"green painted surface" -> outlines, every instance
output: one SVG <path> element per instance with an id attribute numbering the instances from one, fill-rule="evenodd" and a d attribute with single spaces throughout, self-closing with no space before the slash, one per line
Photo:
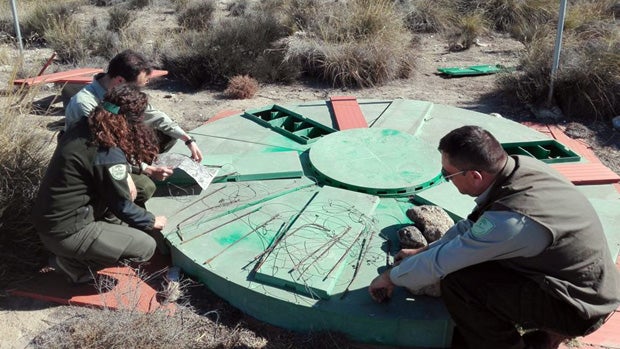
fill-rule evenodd
<path id="1" fill-rule="evenodd" d="M 366 242 L 370 237 L 372 228 L 370 221 L 379 200 L 378 197 L 331 187 L 322 187 L 317 195 L 311 197 L 304 207 L 295 217 L 295 222 L 287 226 L 278 240 L 271 245 L 272 249 L 260 264 L 260 268 L 255 268 L 255 280 L 281 288 L 323 299 L 328 299 L 335 293 L 343 292 L 344 288 L 335 288 L 345 266 L 363 250 Z M 316 217 L 319 212 L 322 217 L 321 222 L 316 221 Z M 342 204 L 346 202 L 355 204 Z"/>
<path id="2" fill-rule="evenodd" d="M 373 129 L 354 129 L 338 132 L 324 137 L 311 148 L 309 156 L 312 166 L 319 177 L 330 185 L 382 196 L 390 195 L 394 196 L 399 195 L 403 196 L 415 192 L 415 188 L 425 186 L 436 177 L 440 169 L 435 166 L 436 160 L 433 156 L 433 147 L 417 138 L 407 133 L 391 129 L 371 128 Z M 416 149 L 406 156 L 402 156 L 405 149 Z"/>
<path id="3" fill-rule="evenodd" d="M 404 100 L 357 100 L 370 128 L 350 137 L 346 135 L 349 131 L 329 133 L 305 144 L 239 114 L 203 125 L 191 132 L 205 154 L 204 165 L 221 166 L 220 175 L 236 173 L 230 182 L 215 182 L 204 191 L 189 181 L 184 183 L 164 182 L 146 206 L 151 212 L 168 216 L 168 224 L 164 232 L 174 263 L 242 311 L 262 321 L 298 331 L 332 330 L 344 333 L 356 341 L 410 347 L 448 347 L 452 336 L 452 322 L 441 300 L 429 297 L 411 295 L 399 287 L 387 304 L 375 304 L 368 295 L 367 287 L 398 251 L 397 229 L 410 223 L 404 212 L 414 204 L 432 203 L 444 207 L 454 219 L 466 217 L 474 206 L 474 199 L 460 194 L 452 184 L 440 182 L 415 192 L 389 197 L 371 191 L 390 183 L 394 188 L 411 187 L 408 181 L 436 181 L 441 167 L 439 153 L 436 148 L 440 138 L 454 128 L 467 124 L 479 125 L 494 133 L 502 143 L 515 142 L 548 141 L 549 137 L 509 120 L 438 104 Z M 611 185 L 579 187 L 593 204 L 601 216 L 611 248 L 618 250 L 618 194 Z M 332 129 L 334 118 L 328 101 L 315 101 L 281 107 Z M 324 254 L 299 277 L 299 270 L 289 270 L 304 259 L 314 262 L 313 252 Z M 287 132 L 303 131 L 303 124 L 283 125 Z M 181 142 L 170 151 L 186 154 L 188 149 Z M 327 249 L 335 236 L 343 239 Z M 401 137 L 406 140 L 403 144 L 391 143 Z M 324 181 L 327 176 L 335 178 L 338 183 Z M 316 175 L 317 170 L 327 173 L 325 178 Z M 389 177 L 394 173 L 402 174 L 399 178 Z M 268 255 L 264 252 L 276 246 Z"/>

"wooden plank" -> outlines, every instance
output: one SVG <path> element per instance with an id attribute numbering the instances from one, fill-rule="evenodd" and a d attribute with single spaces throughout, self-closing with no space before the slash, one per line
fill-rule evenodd
<path id="1" fill-rule="evenodd" d="M 88 84 L 92 82 L 95 74 L 86 73 L 81 75 L 66 77 L 68 78 L 63 78 L 56 81 L 57 83 L 78 84 Z M 150 79 L 154 79 L 168 74 L 168 71 L 164 70 L 153 70 L 148 78 Z"/>
<path id="2" fill-rule="evenodd" d="M 620 182 L 620 176 L 604 165 L 599 162 L 591 163 L 570 163 L 552 164 L 551 166 L 576 185 L 597 184 L 611 184 Z"/>
<path id="3" fill-rule="evenodd" d="M 235 115 L 239 115 L 243 113 L 243 110 L 239 109 L 235 110 L 236 109 L 228 109 L 220 111 L 206 121 L 205 124 L 208 123 L 214 122 L 221 119 Z"/>
<path id="4" fill-rule="evenodd" d="M 72 70 L 42 75 L 31 78 L 13 80 L 15 85 L 20 85 L 33 86 L 46 83 L 60 83 L 83 84 L 88 84 L 92 82 L 95 75 L 104 71 L 103 69 L 97 68 L 81 68 Z M 151 79 L 167 75 L 169 71 L 163 70 L 153 70 L 149 77 Z"/>
<path id="5" fill-rule="evenodd" d="M 334 112 L 335 123 L 338 130 L 343 130 L 355 128 L 368 128 L 368 125 L 364 116 L 355 97 L 351 96 L 335 96 L 329 98 Z"/>
<path id="6" fill-rule="evenodd" d="M 31 78 L 13 80 L 14 85 L 19 85 L 34 86 L 39 84 L 60 82 L 61 81 L 63 82 L 70 78 L 83 75 L 90 75 L 92 80 L 92 75 L 104 71 L 99 68 L 82 68 L 66 71 L 48 74 L 43 75 Z"/>

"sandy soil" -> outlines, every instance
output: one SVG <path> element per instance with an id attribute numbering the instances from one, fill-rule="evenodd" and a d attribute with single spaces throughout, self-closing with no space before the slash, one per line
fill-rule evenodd
<path id="1" fill-rule="evenodd" d="M 519 52 L 524 47 L 519 43 L 503 36 L 487 36 L 479 38 L 480 45 L 461 52 L 448 52 L 446 44 L 440 38 L 429 35 L 421 38 L 420 50 L 414 53 L 417 64 L 414 75 L 410 79 L 393 82 L 384 86 L 360 90 L 335 89 L 327 87 L 303 84 L 281 85 L 262 85 L 254 98 L 246 100 L 230 100 L 223 97 L 220 91 L 189 91 L 179 83 L 164 78 L 148 87 L 153 105 L 166 112 L 188 130 L 196 127 L 221 110 L 254 108 L 272 104 L 285 104 L 316 100 L 324 100 L 336 95 L 352 95 L 360 99 L 390 99 L 401 98 L 423 100 L 459 107 L 486 113 L 497 113 L 514 120 L 534 118 L 528 107 L 508 105 L 507 100 L 496 94 L 488 94 L 494 90 L 496 76 L 492 75 L 472 77 L 447 79 L 435 74 L 438 67 L 463 66 L 482 64 L 501 64 L 505 66 L 517 66 Z M 59 307 L 51 304 L 15 297 L 0 296 L 0 348 L 24 348 L 36 333 L 59 321 L 58 314 Z M 589 143 L 600 153 L 608 166 L 619 173 L 618 138 L 617 133 L 609 133 L 609 128 L 588 124 L 588 136 L 584 141 Z M 62 112 L 53 108 L 45 112 L 27 116 L 35 124 L 44 128 L 63 119 Z M 43 48 L 26 52 L 26 64 L 41 65 L 52 52 Z M 44 86 L 38 93 L 42 99 L 58 92 L 58 86 Z M 9 81 L 10 66 L 0 67 L 0 81 Z M 209 149 L 202 149 L 207 157 Z"/>

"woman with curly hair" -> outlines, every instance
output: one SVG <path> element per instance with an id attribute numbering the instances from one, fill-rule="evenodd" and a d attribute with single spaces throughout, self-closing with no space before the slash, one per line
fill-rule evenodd
<path id="1" fill-rule="evenodd" d="M 121 260 L 140 262 L 149 260 L 153 255 L 156 245 L 154 238 L 148 234 L 157 233 L 166 225 L 166 217 L 154 215 L 134 203 L 131 192 L 131 166 L 138 166 L 142 162 L 151 162 L 158 153 L 151 130 L 141 122 L 148 101 L 147 96 L 134 85 L 119 85 L 108 92 L 101 104 L 94 109 L 89 118 L 84 118 L 60 139 L 41 184 L 32 215 L 35 227 L 44 245 L 54 254 L 49 261 L 55 270 L 65 275 L 73 284 L 90 281 L 97 270 L 117 264 Z M 126 224 L 113 224 L 104 219 L 109 211 Z"/>

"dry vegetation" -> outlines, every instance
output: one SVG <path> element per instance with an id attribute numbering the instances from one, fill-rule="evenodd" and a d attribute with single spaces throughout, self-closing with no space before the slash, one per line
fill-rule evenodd
<path id="1" fill-rule="evenodd" d="M 433 33 L 442 37 L 451 50 L 468 50 L 484 32 L 501 32 L 520 41 L 526 46 L 517 73 L 502 76 L 497 93 L 518 96 L 518 102 L 530 105 L 544 104 L 549 90 L 550 65 L 557 18 L 557 2 L 541 0 L 349 0 L 345 1 L 319 0 L 214 1 L 210 0 L 25 0 L 17 2 L 24 45 L 28 48 L 48 47 L 57 52 L 60 71 L 75 66 L 103 66 L 115 54 L 125 48 L 133 48 L 153 58 L 158 67 L 169 71 L 172 76 L 195 89 L 217 88 L 230 98 L 249 98 L 255 93 L 259 83 L 319 82 L 345 88 L 367 88 L 409 77 L 416 62 L 416 47 L 420 33 Z M 197 317 L 191 307 L 181 309 L 171 317 L 164 313 L 140 314 L 134 311 L 97 311 L 84 309 L 37 337 L 37 347 L 95 347 L 229 348 L 240 347 L 347 347 L 343 339 L 321 335 L 300 337 L 284 331 L 268 330 L 261 324 L 240 325 L 243 316 L 234 313 L 222 319 L 217 311 Z M 2 98 L 0 121 L 0 219 L 0 278 L 3 288 L 10 282 L 30 274 L 40 265 L 44 255 L 27 216 L 51 150 L 52 139 L 41 135 L 18 116 L 32 108 L 32 91 L 12 91 Z M 609 128 L 609 120 L 620 113 L 620 31 L 617 21 L 620 5 L 617 0 L 571 0 L 566 22 L 564 46 L 553 98 L 566 116 L 584 120 L 604 120 Z M 7 1 L 0 17 L 0 40 L 14 44 L 16 35 Z M 12 64 L 15 77 L 31 76 L 38 73 L 0 50 L 0 64 Z M 148 21 L 143 14 L 161 7 L 175 14 L 176 21 Z M 223 309 L 225 304 L 201 304 L 202 309 Z M 248 332 L 247 327 L 267 335 L 262 337 Z"/>

